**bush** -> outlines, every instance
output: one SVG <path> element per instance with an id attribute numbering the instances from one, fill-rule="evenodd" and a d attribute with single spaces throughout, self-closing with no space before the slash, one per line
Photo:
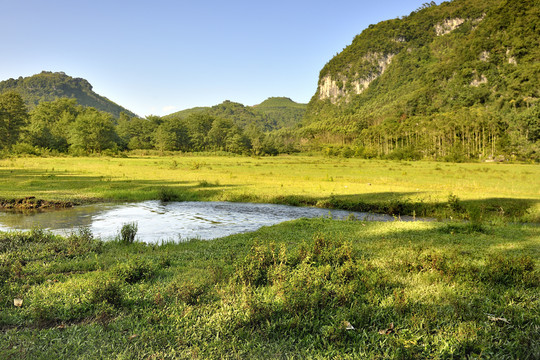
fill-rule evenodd
<path id="1" fill-rule="evenodd" d="M 161 201 L 166 202 L 175 201 L 179 201 L 180 197 L 174 190 L 167 187 L 161 187 L 158 191 L 157 198 Z"/>
<path id="2" fill-rule="evenodd" d="M 268 247 L 257 245 L 253 246 L 243 262 L 238 266 L 236 272 L 238 281 L 247 285 L 259 286 L 268 285 L 268 274 L 270 270 L 280 262 L 286 262 L 285 251 L 283 247 L 279 253 L 277 253 L 274 248 L 274 244 L 272 244 Z"/>
<path id="3" fill-rule="evenodd" d="M 396 160 L 406 160 L 410 161 L 415 160 L 419 160 L 423 157 L 422 153 L 418 151 L 413 148 L 408 147 L 406 148 L 399 148 L 388 154 L 384 156 L 385 159 Z"/>
<path id="4" fill-rule="evenodd" d="M 91 252 L 101 252 L 103 243 L 99 240 L 93 238 L 93 235 L 89 227 L 81 227 L 75 232 L 71 233 L 67 239 L 69 246 L 67 250 L 67 256 L 74 256 L 83 255 Z"/>
<path id="5" fill-rule="evenodd" d="M 194 305 L 200 302 L 201 298 L 207 293 L 209 286 L 205 281 L 188 280 L 183 282 L 174 282 L 168 287 L 167 291 L 168 295 L 175 297 L 183 302 L 188 305 Z"/>

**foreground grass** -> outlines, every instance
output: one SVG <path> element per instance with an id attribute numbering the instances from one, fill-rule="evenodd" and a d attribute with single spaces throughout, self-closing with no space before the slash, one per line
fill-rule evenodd
<path id="1" fill-rule="evenodd" d="M 539 272 L 540 228 L 532 225 L 505 225 L 495 226 L 466 223 L 370 223 L 324 219 L 301 219 L 257 231 L 216 240 L 157 245 L 97 241 L 84 229 L 66 239 L 41 232 L 0 234 L 0 358 L 54 359 L 63 358 L 363 358 L 507 358 L 534 359 L 540 357 Z M 15 297 L 24 300 L 21 307 L 13 306 Z"/>
<path id="2" fill-rule="evenodd" d="M 408 162 L 329 158 L 318 156 L 287 156 L 259 158 L 216 156 L 200 156 L 189 154 L 159 157 L 144 156 L 124 158 L 89 157 L 81 158 L 13 158 L 0 160 L 0 198 L 20 198 L 31 196 L 48 200 L 66 200 L 85 201 L 99 199 L 125 201 L 137 201 L 154 199 L 173 200 L 234 201 L 278 203 L 296 205 L 306 205 L 362 211 L 384 212 L 392 214 L 480 220 L 493 219 L 540 222 L 540 165 L 483 163 L 457 164 L 426 162 Z"/>

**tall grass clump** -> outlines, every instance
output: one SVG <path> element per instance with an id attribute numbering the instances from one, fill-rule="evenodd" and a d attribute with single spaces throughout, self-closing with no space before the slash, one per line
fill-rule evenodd
<path id="1" fill-rule="evenodd" d="M 168 187 L 162 187 L 158 189 L 157 197 L 158 199 L 163 202 L 178 201 L 180 200 L 180 196 L 177 193 L 177 192 L 172 189 Z"/>
<path id="2" fill-rule="evenodd" d="M 138 230 L 138 223 L 136 222 L 132 222 L 128 223 L 124 223 L 120 231 L 119 239 L 121 243 L 127 244 L 131 244 L 134 242 L 136 234 Z"/>

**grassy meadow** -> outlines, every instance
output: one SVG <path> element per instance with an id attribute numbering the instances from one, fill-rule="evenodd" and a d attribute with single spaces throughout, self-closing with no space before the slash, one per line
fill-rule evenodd
<path id="1" fill-rule="evenodd" d="M 363 211 L 383 212 L 398 215 L 410 215 L 468 219 L 486 217 L 533 222 L 540 222 L 540 166 L 529 164 L 469 163 L 458 164 L 421 161 L 415 162 L 330 158 L 319 156 L 244 157 L 184 155 L 180 156 L 132 156 L 128 158 L 93 157 L 10 158 L 0 160 L 0 198 L 20 198 L 31 196 L 48 200 L 64 200 L 87 201 L 95 200 L 136 201 L 153 199 L 176 200 L 233 201 L 279 203 L 295 205 L 305 205 Z"/>
<path id="2" fill-rule="evenodd" d="M 100 242 L 83 229 L 66 239 L 41 232 L 3 234 L 0 238 L 2 290 L 0 300 L 0 357 L 14 359 L 104 358 L 149 359 L 178 358 L 415 358 L 438 359 L 463 358 L 501 358 L 534 359 L 540 355 L 538 269 L 540 229 L 536 226 L 518 225 L 472 227 L 462 223 L 374 223 L 325 219 L 304 219 L 212 241 L 193 241 L 177 244 L 147 245 L 140 243 Z M 23 299 L 22 307 L 13 306 L 13 299 Z"/>
<path id="3" fill-rule="evenodd" d="M 131 239 L 128 229 L 115 241 L 103 242 L 83 227 L 65 238 L 37 229 L 27 232 L 0 233 L 0 359 L 175 359 L 179 358 L 388 359 L 540 359 L 540 231 L 539 222 L 540 168 L 534 165 L 485 163 L 465 164 L 377 161 L 301 156 L 262 158 L 214 156 L 134 156 L 127 158 L 13 158 L 0 160 L 0 198 L 35 197 L 50 200 L 97 201 L 134 201 L 150 199 L 256 201 L 434 216 L 447 219 L 443 222 L 367 222 L 355 220 L 301 219 L 215 240 L 149 245 Z"/>

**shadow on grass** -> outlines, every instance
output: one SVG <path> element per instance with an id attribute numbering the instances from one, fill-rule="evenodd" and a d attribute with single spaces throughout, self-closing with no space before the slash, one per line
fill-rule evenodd
<path id="1" fill-rule="evenodd" d="M 457 197 L 450 195 L 447 201 L 427 201 L 414 198 L 419 193 L 409 192 L 383 192 L 379 193 L 344 195 L 335 195 L 327 197 L 291 196 L 275 196 L 268 202 L 298 206 L 313 206 L 332 209 L 339 209 L 358 212 L 366 212 L 381 213 L 398 216 L 405 215 L 423 217 L 435 217 L 441 219 L 454 219 L 480 221 L 496 218 L 507 220 L 518 221 L 528 215 L 539 204 L 540 200 L 534 199 L 502 198 L 493 198 L 469 200 L 461 200 Z M 540 222 L 540 215 L 533 215 L 529 221 Z"/>
<path id="2" fill-rule="evenodd" d="M 161 180 L 135 180 L 123 177 L 88 176 L 75 173 L 20 169 L 16 170 L 0 170 L 0 178 L 5 179 L 0 184 L 0 194 L 8 194 L 12 197 L 34 196 L 48 200 L 62 200 L 89 201 L 91 196 L 97 200 L 130 201 L 156 200 L 171 201 L 215 201 L 219 200 L 237 202 L 264 202 L 297 206 L 313 206 L 324 208 L 363 212 L 381 213 L 398 216 L 404 215 L 445 219 L 451 218 L 464 220 L 481 221 L 497 218 L 503 220 L 540 222 L 540 214 L 533 213 L 540 203 L 539 199 L 494 198 L 470 200 L 461 200 L 456 196 L 450 195 L 446 201 L 425 200 L 418 197 L 418 192 L 387 192 L 345 195 L 335 195 L 322 197 L 299 195 L 279 195 L 271 196 L 248 193 L 239 194 L 231 192 L 238 185 L 222 185 L 202 180 L 196 182 Z"/>

